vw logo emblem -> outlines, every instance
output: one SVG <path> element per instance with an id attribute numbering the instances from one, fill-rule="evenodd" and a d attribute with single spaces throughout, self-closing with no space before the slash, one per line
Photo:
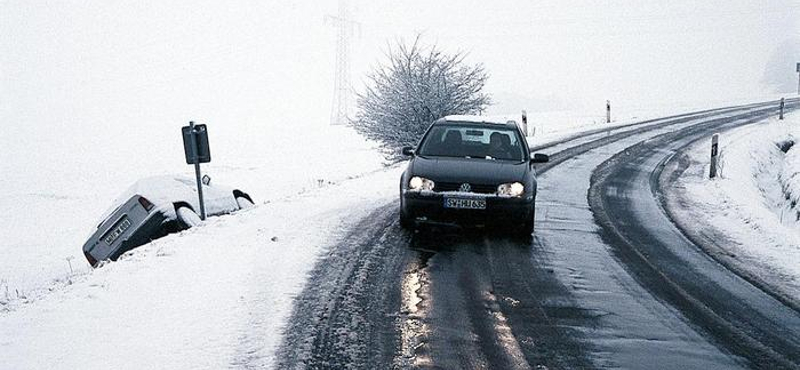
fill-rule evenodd
<path id="1" fill-rule="evenodd" d="M 471 185 L 468 183 L 464 183 L 460 186 L 459 191 L 462 192 L 471 192 Z"/>

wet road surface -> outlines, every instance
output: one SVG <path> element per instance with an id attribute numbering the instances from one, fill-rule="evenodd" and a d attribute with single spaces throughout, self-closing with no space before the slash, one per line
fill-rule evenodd
<path id="1" fill-rule="evenodd" d="M 415 234 L 399 228 L 397 203 L 381 206 L 342 239 L 314 268 L 304 291 L 298 298 L 278 356 L 278 368 L 306 369 L 385 368 L 460 369 L 679 368 L 683 369 L 796 368 L 800 316 L 709 258 L 680 234 L 658 207 L 657 190 L 650 181 L 666 157 L 703 135 L 774 114 L 774 107 L 751 106 L 672 117 L 604 132 L 592 132 L 540 150 L 553 155 L 551 162 L 539 168 L 535 240 L 530 244 L 480 229 L 426 228 Z"/>

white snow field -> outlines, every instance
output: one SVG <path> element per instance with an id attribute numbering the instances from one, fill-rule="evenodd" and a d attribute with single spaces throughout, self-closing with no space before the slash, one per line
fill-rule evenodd
<path id="1" fill-rule="evenodd" d="M 225 217 L 211 218 L 198 227 L 154 241 L 90 273 L 73 276 L 70 282 L 29 303 L 18 303 L 0 317 L 0 351 L 5 369 L 65 368 L 74 369 L 141 369 L 146 368 L 219 369 L 238 364 L 271 365 L 274 346 L 279 342 L 281 327 L 291 309 L 292 297 L 300 291 L 307 273 L 326 245 L 377 206 L 395 200 L 400 167 L 395 167 L 335 185 L 279 199 Z"/>
<path id="2" fill-rule="evenodd" d="M 783 121 L 773 118 L 751 125 L 720 133 L 720 160 L 721 176 L 714 180 L 708 180 L 709 166 L 710 138 L 694 145 L 688 152 L 692 164 L 674 185 L 674 193 L 679 204 L 673 208 L 678 217 L 693 224 L 706 225 L 698 233 L 709 240 L 719 238 L 713 246 L 712 254 L 731 263 L 741 271 L 760 282 L 768 285 L 780 295 L 795 302 L 800 302 L 800 146 L 789 146 L 800 141 L 800 114 L 790 113 Z"/>

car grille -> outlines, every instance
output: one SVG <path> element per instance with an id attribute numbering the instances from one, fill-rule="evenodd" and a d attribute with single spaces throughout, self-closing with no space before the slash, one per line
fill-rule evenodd
<path id="1" fill-rule="evenodd" d="M 435 186 L 434 191 L 443 192 L 458 191 L 463 183 L 449 182 L 435 182 Z M 470 183 L 472 193 L 487 194 L 495 194 L 497 190 L 497 185 L 476 184 Z"/>

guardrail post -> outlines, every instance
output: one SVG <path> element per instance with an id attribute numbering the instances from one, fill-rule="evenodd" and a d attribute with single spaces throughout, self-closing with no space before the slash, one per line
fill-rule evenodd
<path id="1" fill-rule="evenodd" d="M 718 161 L 719 153 L 718 146 L 719 138 L 719 134 L 715 134 L 712 136 L 711 153 L 710 176 L 713 180 L 717 175 Z"/>

